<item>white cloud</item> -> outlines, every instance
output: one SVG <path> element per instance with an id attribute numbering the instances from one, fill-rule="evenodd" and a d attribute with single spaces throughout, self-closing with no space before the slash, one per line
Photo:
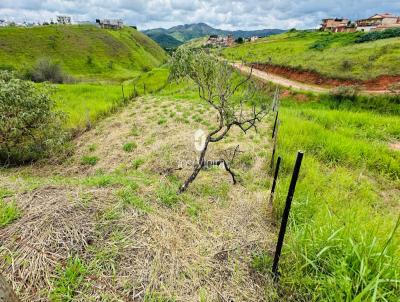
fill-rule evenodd
<path id="1" fill-rule="evenodd" d="M 123 18 L 127 24 L 138 25 L 141 29 L 157 27 L 168 27 L 180 24 L 202 22 L 207 23 L 215 27 L 227 29 L 293 28 L 314 28 L 320 23 L 320 19 L 326 17 L 348 17 L 355 19 L 369 16 L 377 12 L 390 12 L 400 14 L 400 0 L 386 0 L 377 2 L 376 0 L 299 0 L 295 1 L 283 0 L 176 0 L 111 0 L 105 1 L 91 0 L 0 0 L 0 19 L 4 18 L 19 21 L 33 21 L 54 19 L 57 14 L 65 14 L 70 15 L 76 20 L 94 20 L 98 18 Z"/>

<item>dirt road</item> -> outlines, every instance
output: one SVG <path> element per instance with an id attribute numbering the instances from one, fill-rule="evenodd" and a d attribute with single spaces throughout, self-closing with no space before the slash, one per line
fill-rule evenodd
<path id="1" fill-rule="evenodd" d="M 300 82 L 293 80 L 277 75 L 256 69 L 253 69 L 253 76 L 262 80 L 272 82 L 276 84 L 280 85 L 297 90 L 308 91 L 318 93 L 328 93 L 331 88 L 323 87 Z M 250 73 L 250 67 L 247 66 L 240 63 L 232 63 L 232 67 L 233 66 L 242 72 L 246 74 Z M 362 90 L 361 93 L 364 94 L 379 94 L 390 93 L 390 91 L 386 90 Z"/>
<path id="2" fill-rule="evenodd" d="M 253 69 L 253 76 L 257 78 L 278 84 L 283 86 L 300 90 L 310 91 L 319 93 L 323 93 L 330 92 L 328 88 L 319 87 L 295 81 L 276 75 L 255 69 Z M 244 73 L 248 74 L 250 71 L 250 67 L 247 66 L 240 63 L 232 63 L 233 66 Z"/>

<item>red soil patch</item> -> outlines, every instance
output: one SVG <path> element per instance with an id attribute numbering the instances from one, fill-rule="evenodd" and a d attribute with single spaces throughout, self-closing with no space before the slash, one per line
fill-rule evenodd
<path id="1" fill-rule="evenodd" d="M 307 70 L 297 70 L 289 67 L 269 64 L 256 63 L 252 65 L 256 68 L 256 69 L 281 76 L 292 80 L 308 84 L 312 84 L 322 86 L 328 88 L 340 86 L 359 86 L 365 90 L 388 90 L 389 86 L 396 83 L 400 83 L 400 75 L 392 76 L 387 75 L 378 77 L 377 78 L 365 81 L 357 80 L 351 80 L 330 78 L 322 75 L 316 72 Z"/>

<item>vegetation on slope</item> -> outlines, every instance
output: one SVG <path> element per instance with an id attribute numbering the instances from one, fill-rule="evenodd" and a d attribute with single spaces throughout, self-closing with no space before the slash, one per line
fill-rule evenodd
<path id="1" fill-rule="evenodd" d="M 280 113 L 282 124 L 280 131 L 278 154 L 283 157 L 283 176 L 278 187 L 279 192 L 274 205 L 278 214 L 282 213 L 295 153 L 299 149 L 304 150 L 306 154 L 294 200 L 287 245 L 284 251 L 283 282 L 288 289 L 287 294 L 313 301 L 398 301 L 400 290 L 400 240 L 399 229 L 395 232 L 399 217 L 398 193 L 400 169 L 400 153 L 389 148 L 389 142 L 400 140 L 400 126 L 398 116 L 362 110 L 356 107 L 349 111 L 347 106 L 333 106 L 333 101 L 304 103 L 296 103 L 290 98 L 283 102 Z"/>
<path id="2" fill-rule="evenodd" d="M 344 79 L 354 79 L 365 80 L 375 78 L 382 75 L 400 75 L 400 65 L 396 63 L 400 55 L 400 38 L 394 38 L 364 43 L 356 43 L 356 40 L 363 36 L 363 33 L 343 33 L 315 32 L 302 32 L 290 32 L 283 34 L 261 39 L 254 43 L 248 43 L 236 46 L 223 50 L 222 55 L 230 60 L 244 60 L 248 62 L 260 62 L 277 65 L 290 67 L 295 69 L 315 71 L 320 74 L 328 77 Z"/>
<path id="3" fill-rule="evenodd" d="M 23 73 L 29 71 L 38 61 L 44 57 L 51 59 L 54 63 L 59 63 L 64 71 L 73 77 L 86 79 L 93 78 L 116 80 L 131 78 L 143 71 L 147 71 L 162 64 L 166 59 L 166 54 L 156 43 L 143 34 L 132 28 L 125 27 L 121 30 L 104 30 L 91 25 L 79 26 L 60 26 L 54 25 L 29 28 L 8 27 L 0 28 L 0 68 L 5 69 L 13 69 Z"/>

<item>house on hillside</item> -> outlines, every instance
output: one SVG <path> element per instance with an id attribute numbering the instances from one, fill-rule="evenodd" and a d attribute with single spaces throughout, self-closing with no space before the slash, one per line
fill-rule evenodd
<path id="1" fill-rule="evenodd" d="M 71 17 L 67 16 L 57 16 L 57 23 L 60 24 L 66 25 L 67 24 L 71 24 Z"/>
<path id="2" fill-rule="evenodd" d="M 380 14 L 377 14 L 366 19 L 357 20 L 356 22 L 357 26 L 357 31 L 361 31 L 365 32 L 374 31 L 384 30 L 390 28 L 400 28 L 400 17 L 394 15 L 389 13 L 384 13 Z"/>
<path id="3" fill-rule="evenodd" d="M 329 18 L 327 19 L 323 19 L 321 25 L 321 29 L 322 31 L 341 32 L 348 32 L 355 31 L 354 26 L 352 26 L 351 22 L 349 19 L 339 18 Z"/>
<path id="4" fill-rule="evenodd" d="M 123 21 L 120 19 L 96 19 L 96 22 L 101 28 L 106 29 L 121 29 L 123 26 Z"/>
<path id="5" fill-rule="evenodd" d="M 223 36 L 214 35 L 210 35 L 208 39 L 203 45 L 204 46 L 216 46 L 225 47 L 232 46 L 234 43 L 234 39 L 233 35 Z"/>

